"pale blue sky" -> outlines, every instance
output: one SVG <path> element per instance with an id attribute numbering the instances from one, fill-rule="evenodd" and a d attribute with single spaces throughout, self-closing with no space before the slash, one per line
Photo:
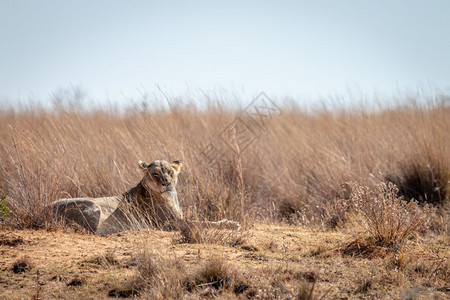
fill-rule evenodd
<path id="1" fill-rule="evenodd" d="M 158 90 L 157 86 L 173 95 L 182 95 L 189 91 L 224 89 L 232 93 L 255 94 L 261 90 L 274 97 L 292 96 L 297 97 L 345 93 L 349 89 L 369 94 L 373 92 L 388 93 L 409 88 L 425 87 L 450 93 L 450 1 L 210 1 L 142 1 L 126 0 L 84 1 L 43 0 L 39 1 L 0 0 L 0 103 L 10 103 L 32 97 L 45 101 L 56 89 L 74 86 L 83 88 L 94 98 L 116 100 L 137 97 L 144 91 L 151 93 Z"/>

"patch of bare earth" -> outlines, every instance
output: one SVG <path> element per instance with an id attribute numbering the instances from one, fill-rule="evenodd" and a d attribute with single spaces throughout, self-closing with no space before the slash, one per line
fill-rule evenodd
<path id="1" fill-rule="evenodd" d="M 351 233 L 331 232 L 313 232 L 300 227 L 293 227 L 269 225 L 258 225 L 250 229 L 241 244 L 234 245 L 178 243 L 180 233 L 157 231 L 128 232 L 105 237 L 84 234 L 27 230 L 23 231 L 5 231 L 0 234 L 0 299 L 110 299 L 110 296 L 149 298 L 147 289 L 118 293 L 125 283 L 136 280 L 140 262 L 139 255 L 144 250 L 157 256 L 159 260 L 176 261 L 177 266 L 174 270 L 183 270 L 186 274 L 197 274 L 196 270 L 206 262 L 219 260 L 225 262 L 240 283 L 226 289 L 227 278 L 209 283 L 196 280 L 192 275 L 189 284 L 180 283 L 180 293 L 187 299 L 209 298 L 272 299 L 284 299 L 298 297 L 312 292 L 311 299 L 402 299 L 406 298 L 429 299 L 435 295 L 441 299 L 448 299 L 450 295 L 450 283 L 449 262 L 450 244 L 447 237 L 411 240 L 399 249 L 371 251 L 369 255 L 363 255 L 368 251 L 362 243 L 356 243 Z M 22 272 L 14 273 L 14 265 L 23 260 L 30 265 Z M 158 274 L 155 278 L 167 278 L 172 274 Z"/>

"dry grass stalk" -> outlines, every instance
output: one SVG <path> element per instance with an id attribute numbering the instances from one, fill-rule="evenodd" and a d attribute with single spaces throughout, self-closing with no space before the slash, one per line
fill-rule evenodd
<path id="1" fill-rule="evenodd" d="M 51 111 L 38 107 L 17 111 L 5 111 L 0 114 L 0 162 L 0 190 L 7 194 L 6 202 L 10 211 L 7 220 L 17 228 L 45 228 L 52 222 L 46 219 L 44 208 L 54 199 L 72 197 L 119 195 L 140 179 L 135 166 L 139 159 L 170 159 L 181 158 L 186 167 L 180 175 L 178 189 L 181 205 L 189 219 L 219 220 L 223 218 L 248 222 L 258 219 L 275 222 L 278 218 L 277 209 L 282 209 L 284 217 L 297 223 L 321 226 L 325 221 L 341 214 L 331 204 L 345 182 L 366 178 L 371 174 L 393 174 L 402 177 L 403 170 L 399 163 L 419 157 L 434 157 L 439 154 L 439 163 L 443 170 L 450 170 L 450 140 L 447 135 L 450 124 L 450 108 L 444 105 L 425 107 L 413 106 L 399 107 L 374 113 L 364 111 L 324 110 L 308 113 L 295 106 L 282 107 L 283 114 L 266 125 L 262 134 L 243 150 L 238 147 L 238 152 L 219 143 L 214 145 L 222 152 L 221 167 L 200 155 L 203 149 L 236 118 L 237 113 L 217 103 L 202 111 L 192 105 L 164 110 L 157 107 L 137 108 L 120 111 L 115 108 L 86 111 L 81 107 L 62 105 Z M 330 227 L 337 222 L 331 220 Z M 444 189 L 445 179 L 440 186 Z"/>

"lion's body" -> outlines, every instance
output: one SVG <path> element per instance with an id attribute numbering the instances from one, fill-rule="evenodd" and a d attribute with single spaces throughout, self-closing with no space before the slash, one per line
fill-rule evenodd
<path id="1" fill-rule="evenodd" d="M 140 166 L 144 171 L 144 176 L 140 182 L 122 195 L 109 197 L 95 198 L 83 198 L 61 199 L 52 203 L 53 216 L 57 219 L 77 224 L 96 234 L 105 235 L 127 230 L 138 229 L 148 227 L 154 227 L 166 230 L 185 228 L 193 222 L 185 221 L 179 204 L 176 190 L 177 178 L 182 164 L 177 160 L 171 163 L 161 160 L 157 160 L 149 164 L 140 161 Z M 240 228 L 238 223 L 226 220 L 216 222 L 208 222 L 209 225 L 220 227 L 227 225 L 231 228 Z"/>
<path id="2" fill-rule="evenodd" d="M 180 208 L 176 191 L 177 177 L 181 163 L 172 163 L 172 165 L 165 161 L 155 161 L 149 165 L 142 162 L 141 167 L 145 172 L 143 179 L 136 185 L 122 195 L 118 196 L 95 198 L 83 198 L 61 199 L 52 203 L 53 214 L 56 219 L 62 219 L 67 222 L 71 222 L 79 225 L 94 233 L 102 235 L 149 226 L 164 229 L 174 229 L 178 220 L 183 220 L 183 214 Z"/>
<path id="3" fill-rule="evenodd" d="M 101 228 L 103 224 L 114 212 L 117 209 L 120 202 L 120 197 L 104 197 L 100 198 L 82 198 L 60 199 L 52 203 L 53 213 L 54 217 L 58 220 L 63 220 L 67 222 L 77 224 L 87 229 L 92 232 L 101 234 L 99 229 Z"/>

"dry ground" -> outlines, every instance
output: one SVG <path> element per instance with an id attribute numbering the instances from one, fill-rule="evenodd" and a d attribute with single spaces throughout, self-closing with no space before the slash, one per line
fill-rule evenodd
<path id="1" fill-rule="evenodd" d="M 450 242 L 449 237 L 419 238 L 408 240 L 403 247 L 395 251 L 377 247 L 365 249 L 363 243 L 354 248 L 355 235 L 350 232 L 314 232 L 304 228 L 273 225 L 256 225 L 241 236 L 234 245 L 178 243 L 179 233 L 158 231 L 129 232 L 103 237 L 79 233 L 69 233 L 61 231 L 11 230 L 3 229 L 0 233 L 0 299 L 108 299 L 109 290 L 120 288 L 136 273 L 136 256 L 145 249 L 161 260 L 175 260 L 187 270 L 194 270 L 207 261 L 216 258 L 225 262 L 238 273 L 247 285 L 244 290 L 234 293 L 229 290 L 208 292 L 201 288 L 184 292 L 185 299 L 210 298 L 226 298 L 285 299 L 294 298 L 302 287 L 308 289 L 314 286 L 313 297 L 328 299 L 431 299 L 434 295 L 438 299 L 450 299 L 449 266 Z M 13 266 L 18 260 L 25 260 L 32 268 L 22 273 L 14 273 Z M 138 297 L 147 298 L 144 291 Z"/>
<path id="2" fill-rule="evenodd" d="M 265 299 L 441 299 L 450 299 L 450 97 L 438 94 L 426 103 L 420 99 L 406 95 L 400 99 L 383 99 L 384 103 L 400 103 L 366 110 L 363 101 L 358 109 L 326 108 L 304 111 L 294 103 L 282 106 L 282 114 L 269 114 L 264 122 L 248 111 L 228 108 L 222 100 L 208 99 L 208 107 L 200 110 L 192 103 L 164 109 L 149 105 L 122 110 L 117 107 L 87 110 L 70 99 L 54 98 L 56 106 L 49 110 L 38 105 L 13 111 L 0 110 L 0 299 L 106 299 L 109 294 L 150 299 L 246 298 Z M 176 232 L 144 231 L 101 237 L 55 228 L 45 209 L 55 198 L 96 197 L 121 194 L 143 178 L 136 165 L 140 159 L 150 161 L 155 159 L 182 160 L 184 164 L 177 187 L 182 208 L 187 218 L 200 221 L 227 218 L 246 224 L 259 224 L 238 235 L 200 229 L 199 238 L 192 238 L 193 244 L 180 242 L 181 234 Z M 363 229 L 377 239 L 369 242 L 355 232 Z M 378 188 L 387 181 L 395 184 L 398 191 Z M 436 208 L 436 214 L 425 207 L 426 202 Z M 288 223 L 295 227 L 271 225 Z"/>

